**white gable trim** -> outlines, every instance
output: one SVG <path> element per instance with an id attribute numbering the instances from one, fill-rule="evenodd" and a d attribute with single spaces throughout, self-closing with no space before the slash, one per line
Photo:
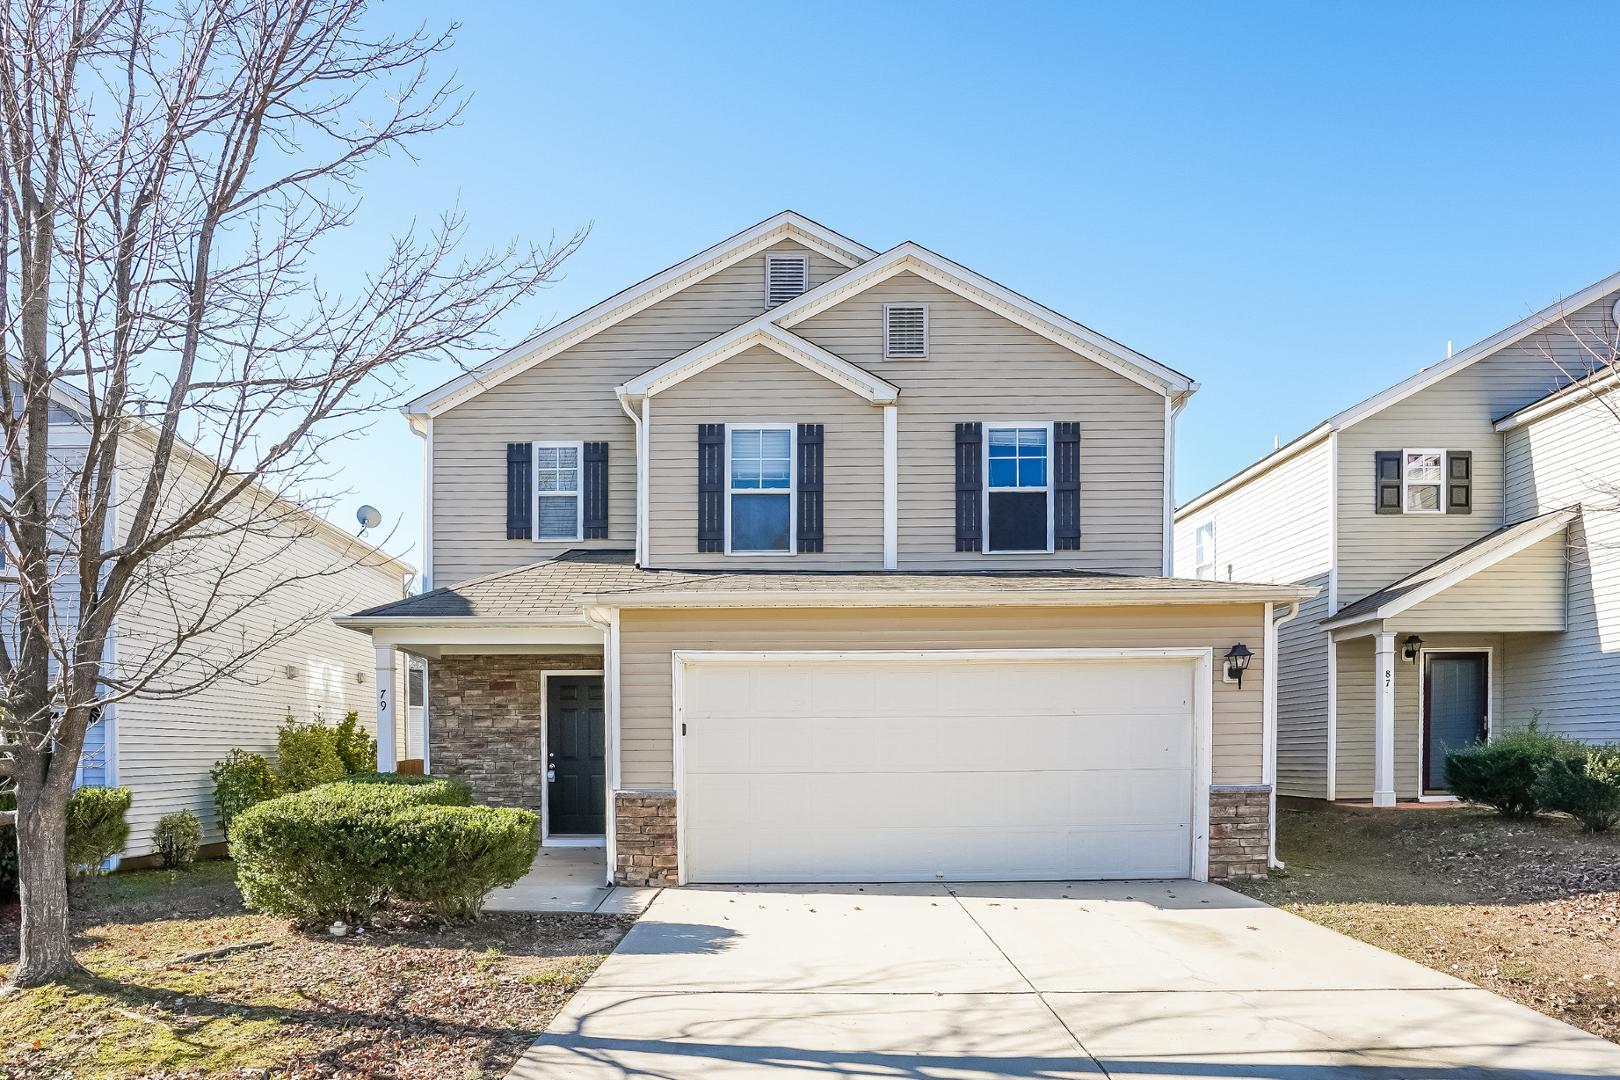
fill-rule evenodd
<path id="1" fill-rule="evenodd" d="M 1496 431 L 1505 432 L 1527 425 L 1578 404 L 1597 401 L 1620 389 L 1620 368 L 1610 367 L 1569 385 L 1538 401 L 1500 419 L 1494 425 Z"/>
<path id="2" fill-rule="evenodd" d="M 619 293 L 500 354 L 480 366 L 409 402 L 402 410 L 408 416 L 437 416 L 452 408 L 674 294 L 783 240 L 793 240 L 849 268 L 878 254 L 797 213 L 786 211 L 759 223 Z"/>
<path id="3" fill-rule="evenodd" d="M 656 367 L 617 388 L 621 400 L 650 397 L 755 346 L 763 346 L 877 405 L 894 404 L 900 392 L 897 387 L 811 342 L 769 323 L 760 326 L 756 320 L 738 327 Z"/>

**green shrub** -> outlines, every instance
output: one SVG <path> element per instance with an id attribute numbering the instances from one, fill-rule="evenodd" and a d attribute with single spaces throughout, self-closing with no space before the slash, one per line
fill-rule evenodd
<path id="1" fill-rule="evenodd" d="M 277 735 L 278 747 L 278 775 L 284 792 L 298 792 L 341 779 L 345 773 L 344 764 L 337 752 L 333 731 L 317 720 L 309 723 L 299 723 L 289 712 Z"/>
<path id="2" fill-rule="evenodd" d="M 533 812 L 461 805 L 466 785 L 429 778 L 421 784 L 373 776 L 355 781 L 338 782 L 264 802 L 244 812 L 232 826 L 230 837 L 239 886 L 249 907 L 314 927 L 334 921 L 361 922 L 390 900 L 419 904 L 443 919 L 476 916 L 487 890 L 516 880 L 527 872 L 538 849 L 538 821 Z"/>
<path id="3" fill-rule="evenodd" d="M 1620 821 L 1620 745 L 1587 747 L 1583 757 L 1571 759 L 1557 758 L 1541 766 L 1534 787 L 1534 794 L 1543 808 L 1567 813 L 1581 823 L 1584 832 L 1604 832 Z"/>
<path id="4" fill-rule="evenodd" d="M 471 789 L 465 781 L 450 777 L 368 772 L 345 776 L 339 783 L 354 784 L 386 785 L 412 789 L 415 801 L 450 806 L 471 806 Z"/>
<path id="5" fill-rule="evenodd" d="M 165 868 L 174 869 L 188 865 L 195 860 L 201 843 L 202 833 L 200 821 L 191 810 L 182 810 L 161 816 L 154 829 L 153 842 Z"/>
<path id="6" fill-rule="evenodd" d="M 1506 817 L 1528 817 L 1541 808 L 1535 789 L 1538 773 L 1551 762 L 1577 760 L 1584 752 L 1578 742 L 1541 732 L 1533 721 L 1528 727 L 1508 732 L 1490 740 L 1453 750 L 1447 753 L 1445 771 L 1447 784 L 1453 794 L 1467 801 L 1490 806 Z"/>
<path id="7" fill-rule="evenodd" d="M 271 763 L 263 756 L 232 748 L 225 759 L 216 763 L 210 773 L 214 786 L 214 802 L 222 829 L 227 831 L 236 817 L 250 806 L 282 794 L 281 784 Z"/>
<path id="8" fill-rule="evenodd" d="M 347 774 L 373 773 L 377 764 L 377 742 L 360 725 L 357 712 L 351 710 L 332 731 L 334 748 Z"/>
<path id="9" fill-rule="evenodd" d="M 129 834 L 127 815 L 132 796 L 128 788 L 85 787 L 74 791 L 68 799 L 66 810 L 66 854 L 69 867 L 86 867 L 96 873 L 106 860 L 123 850 Z"/>

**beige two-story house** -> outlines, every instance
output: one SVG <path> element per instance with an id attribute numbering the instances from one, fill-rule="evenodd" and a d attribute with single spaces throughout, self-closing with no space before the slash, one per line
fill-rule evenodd
<path id="1" fill-rule="evenodd" d="M 1390 805 L 1399 800 L 1447 800 L 1446 751 L 1535 718 L 1543 728 L 1591 741 L 1620 740 L 1620 503 L 1620 407 L 1612 365 L 1620 344 L 1619 273 L 1551 306 L 1339 413 L 1181 507 L 1176 514 L 1176 570 L 1197 578 L 1309 583 L 1320 590 L 1280 634 L 1277 790 L 1283 795 Z"/>
<path id="2" fill-rule="evenodd" d="M 407 417 L 426 443 L 429 592 L 341 620 L 371 635 L 385 666 L 398 648 L 428 660 L 428 769 L 468 778 L 480 799 L 537 809 L 547 844 L 603 845 L 618 882 L 882 881 L 1231 876 L 1264 872 L 1270 821 L 1272 636 L 1310 587 L 1173 579 L 1169 577 L 1174 416 L 1197 386 L 1186 376 L 912 242 L 878 252 L 794 213 L 782 213 L 654 275 L 411 403 Z"/>

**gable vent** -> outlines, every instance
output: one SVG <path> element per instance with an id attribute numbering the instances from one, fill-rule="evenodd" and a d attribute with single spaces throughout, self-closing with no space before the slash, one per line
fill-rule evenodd
<path id="1" fill-rule="evenodd" d="M 774 307 L 793 299 L 808 290 L 808 258 L 803 255 L 785 255 L 771 254 L 766 256 L 766 296 L 765 301 L 767 308 Z"/>
<path id="2" fill-rule="evenodd" d="M 928 321 L 926 304 L 896 304 L 884 306 L 885 335 L 885 358 L 926 358 L 928 354 Z"/>

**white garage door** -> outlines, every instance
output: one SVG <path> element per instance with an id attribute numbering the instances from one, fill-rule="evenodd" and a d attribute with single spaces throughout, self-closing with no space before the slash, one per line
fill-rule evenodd
<path id="1" fill-rule="evenodd" d="M 1189 876 L 1193 871 L 1196 743 L 1194 662 L 1184 657 L 1081 657 L 1055 651 L 1023 650 L 993 654 L 885 654 L 716 656 L 689 653 L 682 666 L 680 802 L 684 879 L 693 882 L 1004 880 Z"/>

